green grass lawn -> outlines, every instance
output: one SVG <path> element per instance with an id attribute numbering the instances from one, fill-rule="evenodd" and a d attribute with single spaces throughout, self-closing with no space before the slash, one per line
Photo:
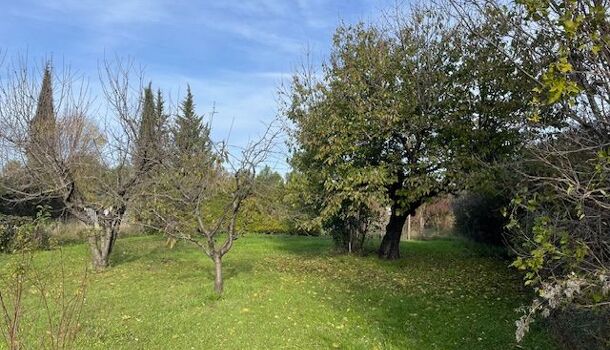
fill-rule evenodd
<path id="1" fill-rule="evenodd" d="M 212 293 L 213 274 L 211 261 L 189 245 L 181 242 L 172 250 L 167 249 L 162 238 L 149 236 L 122 239 L 117 242 L 112 268 L 102 273 L 91 274 L 77 346 L 84 349 L 351 349 L 515 349 L 514 322 L 518 315 L 515 308 L 527 301 L 519 277 L 507 268 L 508 262 L 475 254 L 469 245 L 459 240 L 407 241 L 402 248 L 403 259 L 396 262 L 381 261 L 374 257 L 333 255 L 331 240 L 318 238 L 251 235 L 240 239 L 225 259 L 225 294 L 219 300 Z M 86 245 L 73 245 L 62 248 L 69 281 L 76 280 L 89 259 Z M 59 251 L 36 253 L 36 263 L 50 280 L 56 280 Z M 521 348 L 530 349 L 553 349 L 552 343 L 543 329 L 534 328 Z M 34 314 L 34 294 L 29 294 L 28 313 Z M 0 259 L 4 270 L 11 257 L 4 255 Z M 42 326 L 42 322 L 27 328 L 34 333 Z"/>

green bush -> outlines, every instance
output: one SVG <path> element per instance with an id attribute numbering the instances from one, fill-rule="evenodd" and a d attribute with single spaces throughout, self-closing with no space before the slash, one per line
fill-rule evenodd
<path id="1" fill-rule="evenodd" d="M 50 238 L 49 216 L 42 210 L 35 218 L 18 216 L 12 216 L 0 215 L 0 252 L 9 253 L 26 249 L 31 249 L 35 250 L 42 249 L 48 249 L 51 247 Z"/>
<path id="2" fill-rule="evenodd" d="M 2 215 L 0 218 L 0 252 L 4 253 L 13 251 L 13 244 L 15 241 L 17 234 L 17 230 L 21 225 L 25 223 L 25 218 L 21 217 L 9 216 Z"/>
<path id="3" fill-rule="evenodd" d="M 504 245 L 504 240 L 505 226 L 508 224 L 507 219 L 502 213 L 502 209 L 509 204 L 510 200 L 499 195 L 492 195 L 484 193 L 474 193 L 470 192 L 459 196 L 454 203 L 455 228 L 457 233 L 476 242 L 495 245 Z"/>

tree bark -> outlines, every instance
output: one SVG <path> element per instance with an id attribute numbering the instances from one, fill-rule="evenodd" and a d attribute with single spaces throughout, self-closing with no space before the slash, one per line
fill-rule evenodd
<path id="1" fill-rule="evenodd" d="M 93 268 L 97 271 L 103 270 L 109 266 L 110 256 L 112 252 L 119 233 L 120 226 L 124 212 L 124 208 L 120 208 L 117 212 L 112 213 L 114 217 L 112 220 L 100 223 L 100 220 L 96 212 L 92 209 L 87 209 L 87 214 L 93 224 L 93 233 L 89 236 L 88 241 L 92 257 L 92 262 Z"/>
<path id="2" fill-rule="evenodd" d="M 92 263 L 95 270 L 99 271 L 103 270 L 109 266 L 110 258 L 118 233 L 118 229 L 114 227 L 104 228 L 99 234 L 94 234 L 90 236 L 89 241 L 90 249 L 92 253 Z"/>
<path id="3" fill-rule="evenodd" d="M 219 255 L 215 255 L 213 259 L 214 260 L 215 270 L 215 277 L 214 288 L 215 292 L 219 295 L 223 293 L 223 287 L 222 266 L 222 261 L 220 256 Z"/>
<path id="4" fill-rule="evenodd" d="M 386 227 L 386 232 L 382 240 L 378 253 L 379 257 L 391 260 L 400 259 L 400 249 L 399 251 L 400 240 L 403 228 L 410 211 L 406 212 L 401 211 L 397 204 L 392 204 L 392 211 L 390 215 L 390 219 Z"/>

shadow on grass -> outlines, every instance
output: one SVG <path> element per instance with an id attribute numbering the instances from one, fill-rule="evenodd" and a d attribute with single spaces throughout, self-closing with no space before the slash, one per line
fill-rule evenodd
<path id="1" fill-rule="evenodd" d="M 305 281 L 301 289 L 290 289 L 307 299 L 306 290 L 314 289 L 318 295 L 333 297 L 312 299 L 316 302 L 303 306 L 327 308 L 337 315 L 354 317 L 375 331 L 377 344 L 368 344 L 379 348 L 444 349 L 514 349 L 514 321 L 518 316 L 513 309 L 526 301 L 519 288 L 521 280 L 508 271 L 506 262 L 489 257 L 482 257 L 463 242 L 458 240 L 413 241 L 401 243 L 402 258 L 397 261 L 384 261 L 372 256 L 342 255 L 333 252 L 332 240 L 315 237 L 293 236 L 276 236 L 272 239 L 254 236 L 247 240 L 238 240 L 234 251 L 229 253 L 223 263 L 224 280 L 226 286 L 246 274 L 252 277 L 255 264 L 274 264 L 272 278 L 279 283 L 276 273 L 298 275 L 293 281 Z M 165 247 L 163 237 L 158 239 L 138 238 L 119 241 L 112 259 L 113 265 L 129 269 L 136 269 L 157 274 L 154 281 L 160 286 L 169 281 L 190 285 L 180 292 L 194 299 L 212 297 L 213 265 L 209 258 L 195 248 L 182 242 L 172 250 Z M 530 349 L 551 349 L 543 333 L 533 330 L 523 347 Z M 315 336 L 331 347 L 336 347 L 334 335 L 359 337 L 355 329 L 349 336 L 339 332 L 320 333 Z M 378 242 L 372 241 L 366 246 L 374 252 Z M 351 315 L 346 313 L 347 309 L 353 310 Z"/>
<path id="2" fill-rule="evenodd" d="M 330 237 L 306 236 L 276 235 L 268 243 L 276 250 L 296 255 L 308 257 L 337 256 L 343 256 L 347 255 L 368 257 L 369 256 L 377 256 L 377 254 L 381 239 L 377 237 L 373 237 L 366 240 L 362 251 L 356 252 L 350 254 L 335 247 L 333 241 Z M 453 238 L 440 238 L 438 239 L 429 239 L 425 241 L 401 241 L 401 257 L 398 261 L 404 260 L 404 258 L 414 255 L 431 255 L 439 257 L 447 253 L 456 254 L 456 246 L 463 246 L 461 240 Z M 480 255 L 472 252 L 462 249 L 461 253 L 465 253 L 473 255 Z M 483 248 L 473 243 L 473 248 L 476 247 L 483 251 Z M 381 259 L 380 262 L 386 261 Z M 429 242 L 432 244 L 425 244 Z"/>
<path id="3" fill-rule="evenodd" d="M 309 236 L 285 235 L 275 235 L 273 240 L 268 242 L 272 247 L 274 251 L 284 252 L 293 255 L 311 257 L 333 255 L 337 253 L 334 248 L 332 239 L 327 237 Z"/>
<path id="4" fill-rule="evenodd" d="M 278 248 L 299 256 L 280 263 L 279 269 L 282 273 L 295 274 L 315 273 L 316 277 L 323 276 L 326 283 L 310 286 L 318 289 L 318 295 L 333 295 L 332 299 L 322 299 L 324 306 L 334 309 L 341 315 L 346 309 L 357 310 L 358 316 L 377 331 L 380 348 L 502 349 L 517 348 L 514 339 L 514 322 L 518 317 L 515 308 L 527 301 L 527 295 L 523 295 L 520 278 L 509 270 L 505 261 L 470 251 L 471 247 L 458 240 L 450 240 L 402 242 L 401 247 L 402 258 L 396 261 L 385 261 L 372 256 L 364 257 L 328 254 L 333 242 L 292 247 L 297 242 L 281 238 Z M 539 328 L 534 328 L 522 346 L 529 349 L 548 349 L 552 347 L 545 333 Z M 332 337 L 319 336 L 330 346 L 335 347 Z"/>

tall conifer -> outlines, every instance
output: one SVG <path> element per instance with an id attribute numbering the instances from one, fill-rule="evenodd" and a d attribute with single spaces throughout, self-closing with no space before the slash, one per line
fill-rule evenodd
<path id="1" fill-rule="evenodd" d="M 150 83 L 149 86 L 144 89 L 143 104 L 139 131 L 136 144 L 135 157 L 135 165 L 138 170 L 144 170 L 151 166 L 155 160 L 154 158 L 155 138 L 155 131 L 157 124 L 157 107 L 155 104 L 155 100 L 151 85 Z"/>
<path id="2" fill-rule="evenodd" d="M 47 63 L 44 70 L 42 83 L 37 103 L 37 107 L 34 116 L 30 122 L 29 139 L 30 137 L 30 153 L 28 156 L 31 161 L 34 158 L 41 158 L 44 154 L 53 155 L 57 150 L 56 122 L 56 118 L 54 108 L 52 81 L 52 69 L 50 63 Z"/>
<path id="3" fill-rule="evenodd" d="M 176 120 L 176 126 L 174 130 L 174 142 L 181 155 L 191 155 L 202 154 L 207 156 L 211 156 L 211 145 L 209 133 L 209 126 L 203 122 L 203 118 L 195 113 L 195 106 L 192 92 L 189 85 L 187 89 L 187 94 L 180 106 L 180 112 Z"/>

